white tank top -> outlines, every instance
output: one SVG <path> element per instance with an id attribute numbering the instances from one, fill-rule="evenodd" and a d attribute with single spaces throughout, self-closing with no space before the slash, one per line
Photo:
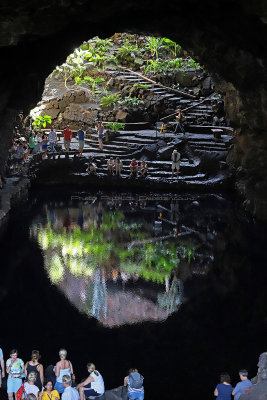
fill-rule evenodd
<path id="1" fill-rule="evenodd" d="M 71 374 L 70 367 L 69 368 L 63 369 L 60 368 L 59 374 L 60 373 L 56 380 L 57 382 L 62 383 L 62 379 L 64 375 L 68 375 L 71 376 Z M 69 364 L 70 365 L 70 361 Z"/>
<path id="2" fill-rule="evenodd" d="M 99 375 L 96 375 L 94 370 L 90 375 L 94 380 L 95 381 L 91 382 L 91 388 L 95 390 L 98 393 L 102 395 L 105 391 L 103 378 L 102 378 L 101 374 L 97 371 Z"/>

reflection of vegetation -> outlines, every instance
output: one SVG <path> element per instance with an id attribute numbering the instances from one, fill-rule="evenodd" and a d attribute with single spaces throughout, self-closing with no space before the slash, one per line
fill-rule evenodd
<path id="1" fill-rule="evenodd" d="M 39 229 L 38 237 L 38 241 L 42 249 L 48 253 L 49 263 L 47 266 L 51 280 L 56 283 L 63 279 L 65 269 L 75 276 L 91 276 L 97 268 L 115 268 L 129 274 L 140 276 L 148 281 L 163 283 L 166 277 L 170 277 L 173 270 L 179 265 L 180 259 L 187 259 L 189 263 L 194 256 L 194 249 L 183 245 L 178 245 L 172 241 L 145 243 L 139 246 L 131 247 L 128 246 L 129 242 L 138 239 L 146 239 L 150 236 L 148 232 L 140 231 L 141 226 L 137 224 L 128 224 L 124 222 L 124 216 L 122 212 L 110 213 L 104 215 L 102 224 L 100 228 L 91 225 L 87 231 L 82 231 L 78 228 L 68 232 L 56 232 L 48 225 L 48 227 Z"/>

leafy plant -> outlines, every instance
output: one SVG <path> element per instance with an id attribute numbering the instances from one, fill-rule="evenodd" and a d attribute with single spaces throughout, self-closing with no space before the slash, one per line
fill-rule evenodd
<path id="1" fill-rule="evenodd" d="M 75 81 L 77 85 L 87 84 L 92 90 L 93 95 L 97 94 L 95 93 L 100 93 L 99 89 L 97 84 L 102 82 L 106 80 L 103 78 L 98 77 L 94 78 L 89 76 L 85 76 L 84 78 L 77 77 L 76 76 Z"/>
<path id="2" fill-rule="evenodd" d="M 116 122 L 109 122 L 111 123 L 106 123 L 105 126 L 110 128 L 116 133 L 120 130 L 124 130 L 125 128 L 125 124 Z"/>
<path id="3" fill-rule="evenodd" d="M 101 100 L 100 105 L 102 107 L 108 107 L 112 106 L 118 102 L 120 98 L 120 95 L 118 94 L 112 94 L 108 96 L 103 96 Z"/>
<path id="4" fill-rule="evenodd" d="M 52 123 L 52 119 L 51 116 L 47 115 L 43 115 L 45 116 L 36 116 L 33 122 L 32 123 L 33 126 L 36 131 L 40 131 L 42 129 L 40 128 L 45 128 L 47 125 L 47 123 L 50 124 Z"/>
<path id="5" fill-rule="evenodd" d="M 162 40 L 163 46 L 164 48 L 171 51 L 174 57 L 177 57 L 177 53 L 178 54 L 180 53 L 182 48 L 181 47 L 180 45 L 170 39 L 166 38 L 163 38 L 163 42 Z"/>
<path id="6" fill-rule="evenodd" d="M 132 107 L 135 107 L 140 105 L 144 105 L 144 101 L 136 97 L 132 97 L 128 96 L 121 100 L 120 99 L 120 104 Z"/>
<path id="7" fill-rule="evenodd" d="M 152 57 L 156 56 L 156 59 L 160 58 L 159 57 L 159 51 L 163 46 L 163 38 L 155 37 L 149 37 L 148 40 L 146 47 L 150 52 Z"/>
<path id="8" fill-rule="evenodd" d="M 200 64 L 196 62 L 193 58 L 190 57 L 188 61 L 187 59 L 187 62 L 188 66 L 195 69 L 196 70 L 201 69 L 201 68 Z"/>

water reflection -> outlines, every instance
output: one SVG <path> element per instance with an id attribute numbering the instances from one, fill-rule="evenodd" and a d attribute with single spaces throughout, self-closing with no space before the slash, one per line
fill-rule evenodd
<path id="1" fill-rule="evenodd" d="M 162 215 L 164 207 L 160 208 L 154 203 L 127 201 L 116 202 L 108 199 L 104 201 L 78 202 L 46 204 L 31 226 L 31 236 L 36 238 L 43 252 L 45 267 L 50 279 L 81 312 L 98 319 L 104 326 L 111 327 L 151 320 L 162 321 L 179 308 L 182 302 L 183 288 L 182 281 L 177 277 L 178 267 L 181 263 L 187 265 L 194 254 L 194 247 L 182 242 L 178 234 L 178 228 L 175 219 L 180 208 L 167 204 L 170 208 L 171 218 L 167 219 Z"/>

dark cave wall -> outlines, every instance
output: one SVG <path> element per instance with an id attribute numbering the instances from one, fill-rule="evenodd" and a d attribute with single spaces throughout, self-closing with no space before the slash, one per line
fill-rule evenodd
<path id="1" fill-rule="evenodd" d="M 267 4 L 262 0 L 227 1 L 223 0 L 206 0 L 200 1 L 192 0 L 171 2 L 151 1 L 138 2 L 73 0 L 49 0 L 44 3 L 40 0 L 14 1 L 3 0 L 0 6 L 0 47 L 1 54 L 0 95 L 0 111 L 1 115 L 0 134 L 1 139 L 0 154 L 0 169 L 3 173 L 7 151 L 11 143 L 12 117 L 20 108 L 26 112 L 40 99 L 45 78 L 57 64 L 62 63 L 68 54 L 83 41 L 95 35 L 105 37 L 119 31 L 134 31 L 167 36 L 175 40 L 190 52 L 195 55 L 213 77 L 216 87 L 225 97 L 225 110 L 235 130 L 234 147 L 229 153 L 228 162 L 237 169 L 237 187 L 246 200 L 246 207 L 261 218 L 267 218 L 266 162 L 267 158 L 266 105 L 267 99 L 266 69 L 267 55 L 266 49 L 267 37 Z"/>

